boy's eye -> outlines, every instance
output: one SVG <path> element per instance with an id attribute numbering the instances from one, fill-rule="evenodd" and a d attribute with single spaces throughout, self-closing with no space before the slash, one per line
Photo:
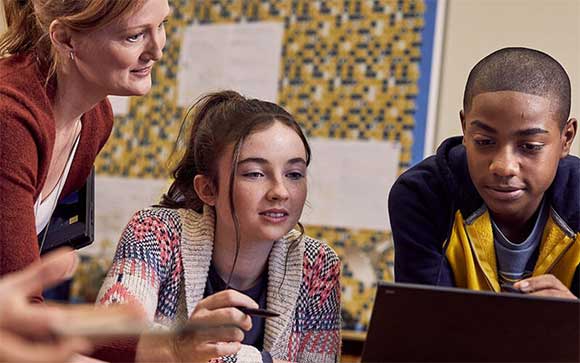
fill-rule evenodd
<path id="1" fill-rule="evenodd" d="M 493 143 L 493 141 L 489 139 L 474 139 L 474 143 L 478 146 L 485 146 L 492 145 Z"/>
<path id="2" fill-rule="evenodd" d="M 534 152 L 542 150 L 544 146 L 543 144 L 525 143 L 526 144 L 522 144 L 521 147 L 522 148 L 527 152 Z"/>
<path id="3" fill-rule="evenodd" d="M 142 39 L 144 35 L 144 33 L 142 32 L 139 33 L 131 36 L 129 36 L 126 38 L 128 42 L 133 43 L 134 43 Z"/>

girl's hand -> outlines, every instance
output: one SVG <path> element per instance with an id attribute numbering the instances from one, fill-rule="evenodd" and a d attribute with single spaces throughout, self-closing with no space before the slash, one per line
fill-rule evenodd
<path id="1" fill-rule="evenodd" d="M 257 303 L 247 296 L 234 290 L 225 290 L 210 296 L 200 301 L 186 323 L 199 328 L 177 336 L 172 336 L 160 343 L 159 338 L 154 336 L 144 336 L 139 343 L 137 361 L 166 361 L 170 360 L 176 362 L 205 362 L 218 357 L 235 354 L 240 350 L 245 331 L 251 330 L 252 325 L 250 316 L 241 312 L 236 306 L 242 306 L 250 308 L 258 308 Z M 171 358 L 167 359 L 168 354 Z"/>
<path id="2" fill-rule="evenodd" d="M 232 289 L 219 292 L 200 301 L 191 315 L 188 323 L 201 326 L 200 330 L 182 337 L 177 337 L 175 344 L 176 355 L 183 361 L 206 361 L 213 358 L 237 353 L 241 347 L 241 343 L 244 338 L 244 331 L 249 331 L 252 325 L 250 316 L 241 312 L 236 306 L 242 306 L 250 308 L 258 308 L 257 303 L 247 296 Z"/>

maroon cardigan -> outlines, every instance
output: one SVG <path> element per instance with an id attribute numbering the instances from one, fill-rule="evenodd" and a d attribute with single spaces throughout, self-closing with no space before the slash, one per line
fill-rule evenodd
<path id="1" fill-rule="evenodd" d="M 46 87 L 46 74 L 38 65 L 34 56 L 29 54 L 13 56 L 0 60 L 0 276 L 13 271 L 19 270 L 40 258 L 35 225 L 34 204 L 42 189 L 46 180 L 55 140 L 55 122 L 52 110 L 52 102 L 54 95 L 54 83 L 50 83 Z M 82 129 L 79 143 L 61 197 L 81 187 L 87 179 L 96 157 L 110 135 L 113 123 L 113 114 L 109 100 L 105 99 L 81 117 Z M 97 346 L 93 356 L 104 360 L 128 362 L 134 361 L 137 338 L 104 342 Z M 42 302 L 40 290 L 32 300 Z"/>
<path id="2" fill-rule="evenodd" d="M 39 258 L 39 251 L 35 226 L 34 204 L 45 183 L 55 141 L 55 122 L 52 110 L 52 100 L 54 96 L 54 82 L 46 86 L 46 72 L 42 72 L 33 54 L 11 56 L 0 60 L 0 276 L 23 268 Z M 109 100 L 105 99 L 81 117 L 82 130 L 78 147 L 63 190 L 60 197 L 65 196 L 83 185 L 90 172 L 96 157 L 110 135 L 113 123 L 113 114 Z"/>

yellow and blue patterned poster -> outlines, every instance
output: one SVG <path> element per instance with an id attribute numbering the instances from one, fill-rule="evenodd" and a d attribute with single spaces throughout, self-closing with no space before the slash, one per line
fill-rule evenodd
<path id="1" fill-rule="evenodd" d="M 367 328 L 377 280 L 392 280 L 393 250 L 386 207 L 389 186 L 402 171 L 423 158 L 432 145 L 431 127 L 428 119 L 437 100 L 429 94 L 437 90 L 438 54 L 443 0 L 243 0 L 175 0 L 171 1 L 172 13 L 167 25 L 167 43 L 163 58 L 153 71 L 154 88 L 147 96 L 124 99 L 112 98 L 116 116 L 113 134 L 97 160 L 96 201 L 96 243 L 88 252 L 110 258 L 122 230 L 133 212 L 156 202 L 168 185 L 169 172 L 167 160 L 171 153 L 185 113 L 196 97 L 219 88 L 233 88 L 249 96 L 277 101 L 295 115 L 312 143 L 314 152 L 309 195 L 303 221 L 308 234 L 331 245 L 342 259 L 343 328 L 363 332 Z"/>

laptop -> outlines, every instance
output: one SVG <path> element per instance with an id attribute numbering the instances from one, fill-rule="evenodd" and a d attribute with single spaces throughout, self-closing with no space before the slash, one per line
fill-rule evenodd
<path id="1" fill-rule="evenodd" d="M 363 350 L 362 362 L 450 362 L 454 361 L 473 362 L 580 362 L 580 302 L 576 300 L 532 297 L 525 294 L 484 292 L 465 289 L 381 282 L 378 286 L 367 337 Z"/>
<path id="2" fill-rule="evenodd" d="M 69 246 L 76 249 L 84 247 L 92 243 L 94 239 L 94 167 L 86 182 L 79 190 L 75 191 L 59 201 L 52 215 L 49 224 L 38 235 L 38 242 L 41 249 L 41 255 L 62 246 Z"/>

